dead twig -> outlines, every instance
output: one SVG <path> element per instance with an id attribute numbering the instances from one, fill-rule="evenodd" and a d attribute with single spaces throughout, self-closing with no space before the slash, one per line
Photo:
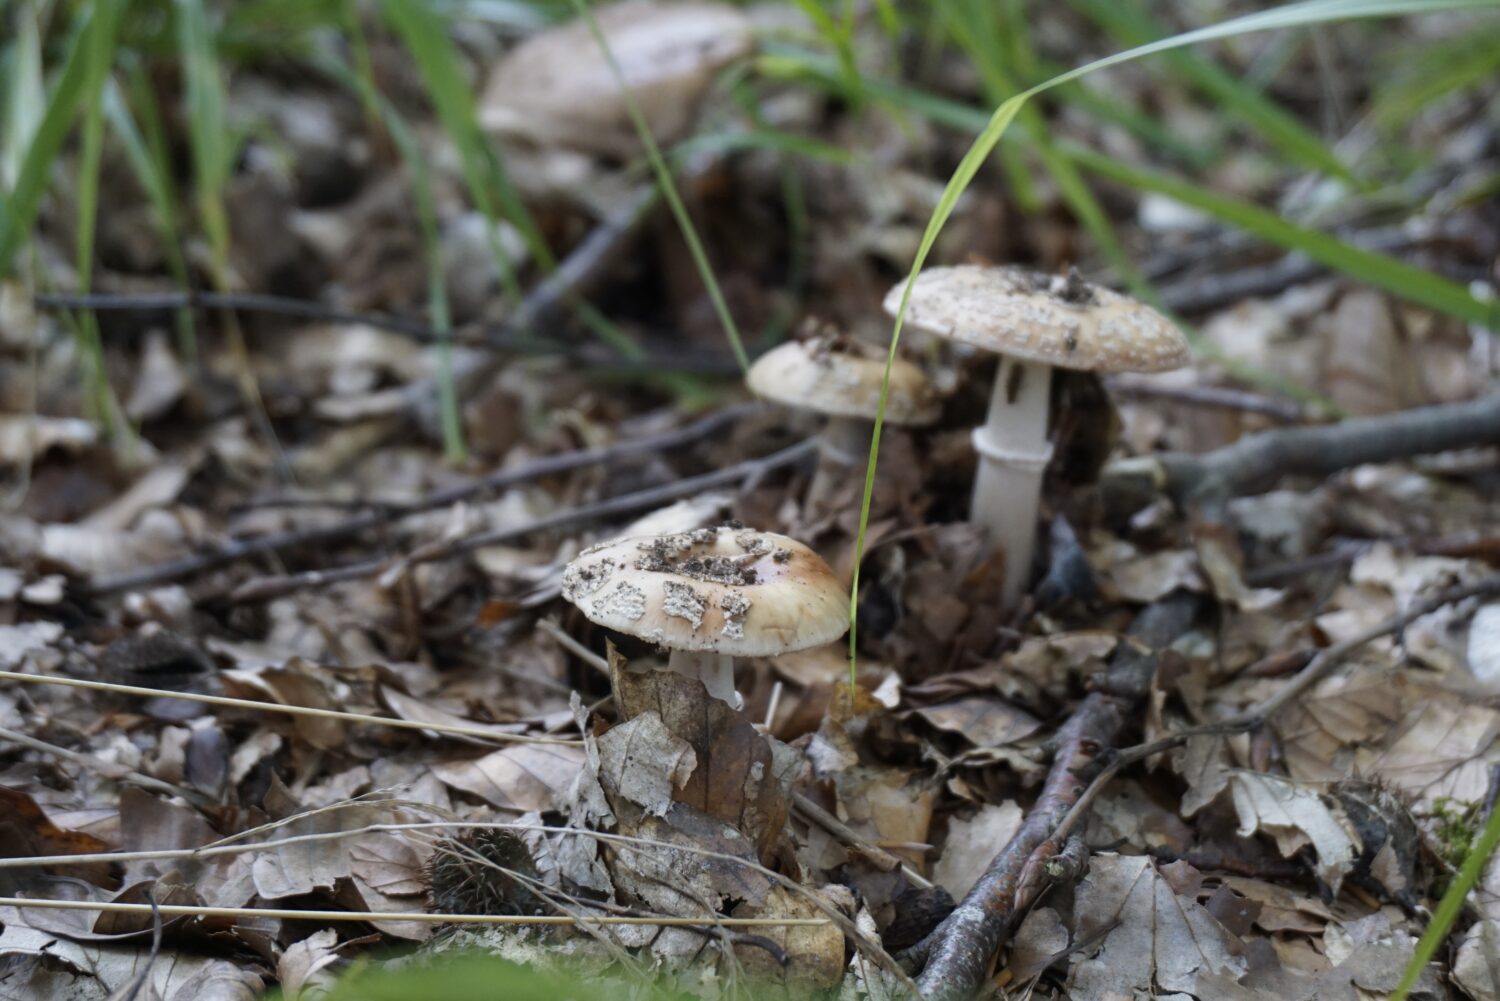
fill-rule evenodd
<path id="1" fill-rule="evenodd" d="M 718 487 L 755 480 L 771 470 L 790 465 L 814 454 L 818 445 L 810 438 L 765 457 L 748 460 L 716 471 L 557 512 L 528 523 L 438 542 L 393 560 L 373 559 L 328 569 L 254 579 L 237 588 L 230 596 L 231 602 L 246 603 L 272 600 L 303 589 L 376 576 L 395 566 L 410 566 L 455 558 L 484 547 L 509 543 L 533 534 L 638 511 Z"/>
<path id="2" fill-rule="evenodd" d="M 745 404 L 726 408 L 685 426 L 654 435 L 617 442 L 610 445 L 554 454 L 511 468 L 497 470 L 487 476 L 454 485 L 412 502 L 380 502 L 337 523 L 226 541 L 214 549 L 90 582 L 83 592 L 96 597 L 139 588 L 156 586 L 204 573 L 250 557 L 310 545 L 326 545 L 423 512 L 488 495 L 516 485 L 587 466 L 607 464 L 628 457 L 682 447 L 709 436 L 763 408 L 762 404 Z"/>
<path id="3" fill-rule="evenodd" d="M 454 346 L 504 354 L 563 358 L 589 368 L 607 369 L 611 372 L 667 372 L 732 375 L 740 371 L 733 357 L 723 352 L 684 351 L 677 345 L 668 350 L 661 345 L 643 344 L 644 357 L 631 357 L 600 345 L 540 337 L 511 322 L 492 324 L 465 324 L 446 333 L 408 317 L 390 313 L 350 311 L 313 300 L 254 293 L 221 293 L 201 289 L 136 293 L 57 293 L 36 295 L 32 301 L 36 307 L 96 312 L 165 313 L 184 308 L 295 317 L 306 321 L 344 326 L 363 326 L 387 331 L 424 344 L 450 343 Z"/>
<path id="4" fill-rule="evenodd" d="M 1101 489 L 1123 499 L 1164 493 L 1180 504 L 1204 508 L 1220 506 L 1230 497 L 1267 488 L 1288 474 L 1322 477 L 1363 464 L 1396 461 L 1421 455 L 1493 444 L 1500 440 L 1500 393 L 1493 393 L 1469 401 L 1418 408 L 1374 417 L 1353 418 L 1325 426 L 1279 428 L 1249 435 L 1225 447 L 1200 455 L 1166 453 L 1122 461 L 1105 470 Z"/>
<path id="5" fill-rule="evenodd" d="M 932 888 L 934 884 L 907 865 L 898 857 L 865 839 L 843 822 L 802 793 L 794 793 L 793 807 L 805 820 L 822 828 L 857 853 L 864 856 L 885 871 L 899 869 L 911 883 L 922 888 Z"/>
<path id="6" fill-rule="evenodd" d="M 1198 612 L 1198 599 L 1179 593 L 1145 609 L 1131 626 L 1130 635 L 1140 642 L 1124 644 L 1111 660 L 1107 685 L 1087 696 L 1053 739 L 1057 750 L 1040 797 L 1014 837 L 997 854 L 986 871 L 951 914 L 912 951 L 927 960 L 917 983 L 927 1001 L 962 1001 L 973 995 L 986 980 L 992 959 L 1020 917 L 1049 882 L 1048 863 L 1067 852 L 1077 855 L 1082 845 L 1069 846 L 1068 834 L 1060 825 L 1072 813 L 1105 754 L 1136 713 L 1157 668 L 1158 651 L 1187 629 Z"/>
<path id="7" fill-rule="evenodd" d="M 1105 385 L 1112 393 L 1129 398 L 1157 399 L 1198 407 L 1256 414 L 1284 424 L 1304 423 L 1308 418 L 1308 414 L 1303 406 L 1295 401 L 1227 387 L 1209 386 L 1175 386 L 1139 377 L 1117 376 L 1105 379 Z"/>

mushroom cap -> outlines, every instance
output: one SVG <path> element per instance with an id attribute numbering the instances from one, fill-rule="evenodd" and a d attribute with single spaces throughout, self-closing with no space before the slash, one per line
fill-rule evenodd
<path id="1" fill-rule="evenodd" d="M 597 625 L 646 639 L 668 649 L 715 652 L 735 656 L 772 656 L 832 642 L 847 630 L 848 594 L 823 558 L 801 543 L 779 534 L 722 526 L 672 535 L 622 538 L 590 547 L 566 566 L 562 581 L 562 595 Z"/>
<path id="2" fill-rule="evenodd" d="M 926 269 L 917 276 L 911 293 L 906 322 L 916 329 L 995 353 L 1049 365 L 1104 373 L 1165 371 L 1185 366 L 1190 354 L 1186 338 L 1166 317 L 1136 300 L 1082 280 L 1077 275 L 1055 276 L 1020 268 L 964 265 Z M 904 282 L 891 289 L 883 303 L 886 312 L 895 316 L 900 306 Z"/>
<path id="3" fill-rule="evenodd" d="M 846 336 L 822 335 L 803 341 L 788 342 L 759 357 L 747 374 L 747 385 L 757 395 L 791 407 L 837 416 L 875 420 L 887 355 L 877 347 Z M 933 423 L 940 414 L 940 399 L 926 374 L 916 365 L 899 359 L 893 362 L 885 421 L 894 425 L 920 426 Z"/>
<path id="4" fill-rule="evenodd" d="M 535 34 L 511 51 L 490 75 L 480 103 L 480 124 L 496 131 L 522 135 L 544 145 L 560 145 L 599 153 L 624 155 L 639 144 L 621 87 L 586 21 L 579 19 Z M 700 98 L 719 69 L 751 49 L 752 36 L 750 19 L 734 7 L 704 0 L 676 3 L 633 0 L 596 9 L 594 18 L 656 139 L 667 143 L 688 131 Z"/>

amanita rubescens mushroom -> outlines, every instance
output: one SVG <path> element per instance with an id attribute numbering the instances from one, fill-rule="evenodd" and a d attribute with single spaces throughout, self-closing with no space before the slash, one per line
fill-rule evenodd
<path id="1" fill-rule="evenodd" d="M 557 145 L 588 152 L 624 156 L 640 147 L 620 84 L 587 23 L 581 19 L 537 33 L 511 51 L 491 74 L 480 102 L 480 121 L 487 129 L 524 137 L 542 145 Z M 704 93 L 720 69 L 751 49 L 751 22 L 742 12 L 726 4 L 706 2 L 663 3 L 633 0 L 596 9 L 594 16 L 625 81 L 658 142 L 670 142 L 687 133 Z"/>
<path id="2" fill-rule="evenodd" d="M 1000 355 L 986 423 L 973 431 L 973 443 L 979 458 L 971 503 L 971 519 L 989 529 L 991 543 L 1003 549 L 1005 560 L 1003 600 L 1008 608 L 1018 601 L 1029 578 L 1043 472 L 1052 454 L 1048 425 L 1052 368 L 1059 367 L 1103 373 L 1166 371 L 1187 363 L 1190 351 L 1182 333 L 1161 314 L 1129 297 L 1089 284 L 1074 272 L 1060 277 L 1013 267 L 964 266 L 930 268 L 918 275 L 912 287 L 905 324 L 913 328 Z M 883 305 L 892 316 L 899 310 L 904 284 L 889 292 Z"/>
<path id="3" fill-rule="evenodd" d="M 821 496 L 833 476 L 866 463 L 872 427 L 878 409 L 886 352 L 875 346 L 841 334 L 824 334 L 781 345 L 759 358 L 747 373 L 747 385 L 755 394 L 789 407 L 826 414 L 829 418 L 819 436 L 820 456 L 818 473 L 809 492 L 811 498 Z M 940 401 L 925 373 L 912 363 L 899 360 L 893 363 L 885 421 L 890 425 L 919 426 L 933 423 L 939 415 Z"/>
<path id="4" fill-rule="evenodd" d="M 847 631 L 848 593 L 825 562 L 809 548 L 785 536 L 728 526 L 662 536 L 618 539 L 588 548 L 564 569 L 563 595 L 597 625 L 648 640 L 671 651 L 667 668 L 702 681 L 709 694 L 739 708 L 733 677 L 733 658 L 777 655 L 829 643 Z"/>

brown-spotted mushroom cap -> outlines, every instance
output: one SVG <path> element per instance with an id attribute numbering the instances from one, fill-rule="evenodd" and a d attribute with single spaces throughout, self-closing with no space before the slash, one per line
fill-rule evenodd
<path id="1" fill-rule="evenodd" d="M 847 628 L 848 594 L 827 564 L 807 546 L 785 536 L 741 528 L 719 527 L 666 536 L 623 538 L 591 547 L 566 566 L 562 594 L 596 624 L 677 650 L 710 651 L 729 656 L 771 656 L 828 643 L 843 635 Z"/>
<path id="2" fill-rule="evenodd" d="M 586 21 L 579 19 L 532 36 L 509 53 L 491 74 L 480 102 L 480 121 L 486 128 L 522 135 L 543 144 L 556 144 L 587 151 L 624 155 L 639 145 L 618 80 Z M 650 0 L 633 0 L 595 9 L 595 20 L 656 139 L 666 143 L 687 133 L 700 100 L 719 69 L 750 50 L 753 35 L 748 17 L 732 6 L 711 2 L 661 3 Z"/>
<path id="3" fill-rule="evenodd" d="M 1134 299 L 1087 282 L 1075 275 L 1049 275 L 1020 268 L 963 265 L 923 270 L 913 285 L 906 322 L 914 328 L 988 351 L 1042 364 L 1104 373 L 1165 371 L 1181 367 L 1189 361 L 1189 347 L 1182 333 L 1164 316 Z M 900 307 L 904 281 L 889 292 L 883 306 L 893 316 Z"/>
<path id="4" fill-rule="evenodd" d="M 803 341 L 785 343 L 760 357 L 747 373 L 747 384 L 756 395 L 792 407 L 836 416 L 875 420 L 887 354 L 877 347 L 842 335 L 822 335 Z M 896 425 L 919 426 L 933 423 L 939 415 L 940 400 L 921 368 L 898 358 L 892 366 L 885 422 Z"/>

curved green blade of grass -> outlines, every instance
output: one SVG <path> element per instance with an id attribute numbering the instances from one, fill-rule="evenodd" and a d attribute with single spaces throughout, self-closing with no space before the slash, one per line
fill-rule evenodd
<path id="1" fill-rule="evenodd" d="M 572 0 L 575 9 L 586 22 L 593 37 L 603 53 L 618 84 L 627 109 L 662 193 L 678 225 L 713 307 L 729 341 L 736 359 L 742 370 L 748 370 L 749 360 L 739 331 L 708 258 L 707 253 L 678 190 L 671 171 L 614 54 L 595 18 L 588 0 Z"/>
<path id="2" fill-rule="evenodd" d="M 356 59 L 353 73 L 340 66 L 336 68 L 358 94 L 368 114 L 377 118 L 396 145 L 411 175 L 428 271 L 428 307 L 430 323 L 440 339 L 435 348 L 438 367 L 436 380 L 445 453 L 451 462 L 462 462 L 468 457 L 452 363 L 451 318 L 446 286 L 445 266 L 429 172 L 419 144 L 399 112 L 379 93 L 354 0 L 344 0 L 344 23 Z"/>
<path id="3" fill-rule="evenodd" d="M 136 63 L 127 73 L 131 92 L 141 110 L 145 130 L 139 127 L 124 96 L 113 80 L 108 83 L 103 96 L 103 111 L 123 149 L 132 170 L 151 203 L 168 270 L 179 289 L 187 291 L 191 283 L 178 235 L 176 199 L 164 129 L 144 71 Z M 192 310 L 184 305 L 173 311 L 179 350 L 190 365 L 197 365 L 196 333 Z"/>
<path id="4" fill-rule="evenodd" d="M 473 94 L 458 70 L 462 62 L 440 14 L 421 0 L 380 0 L 380 10 L 398 34 L 416 63 L 439 118 L 458 150 L 465 185 L 477 209 L 485 216 L 490 247 L 511 303 L 520 303 L 521 289 L 513 266 L 499 241 L 498 220 L 503 217 L 517 229 L 536 263 L 549 275 L 556 269 L 556 259 L 478 124 Z M 566 298 L 584 324 L 601 339 L 629 358 L 641 358 L 642 350 L 603 315 L 575 295 Z"/>
<path id="5" fill-rule="evenodd" d="M 83 86 L 83 125 L 78 174 L 74 248 L 78 290 L 85 294 L 91 291 L 103 136 L 102 90 L 110 72 L 124 3 L 119 0 L 100 0 L 95 6 L 85 48 L 86 70 Z M 117 411 L 108 380 L 97 315 L 93 311 L 85 310 L 78 315 L 77 325 L 85 366 L 85 389 L 94 417 L 110 430 L 120 430 L 114 425 Z"/>
<path id="6" fill-rule="evenodd" d="M 849 684 L 852 692 L 857 682 L 857 617 L 860 571 L 862 563 L 891 372 L 910 301 L 912 285 L 955 206 L 1003 135 L 1030 99 L 1050 89 L 1096 71 L 1156 53 L 1208 41 L 1250 33 L 1346 19 L 1413 14 L 1452 9 L 1500 9 L 1500 0 L 1307 0 L 1260 12 L 1163 39 L 1097 60 L 1032 87 L 1007 100 L 996 109 L 951 176 L 926 227 L 903 289 L 889 344 L 878 409 L 869 450 L 854 556 L 849 609 Z"/>
<path id="7" fill-rule="evenodd" d="M 1316 169 L 1354 185 L 1362 183 L 1322 140 L 1282 107 L 1253 88 L 1237 80 L 1216 63 L 1194 52 L 1176 51 L 1166 57 L 1173 69 L 1204 93 L 1220 108 L 1258 132 L 1292 161 Z M 1073 6 L 1081 10 L 1123 44 L 1141 46 L 1163 34 L 1145 11 L 1135 4 L 1111 0 L 1070 0 Z"/>
<path id="8" fill-rule="evenodd" d="M 7 151 L 8 156 L 14 155 L 19 164 L 13 184 L 0 205 L 0 275 L 8 274 L 16 251 L 27 239 L 35 220 L 55 159 L 73 124 L 85 92 L 88 72 L 87 37 L 92 30 L 93 12 L 87 8 L 81 13 L 82 27 L 70 33 L 62 68 L 56 84 L 45 102 L 45 111 L 29 134 L 29 142 L 21 149 Z"/>
<path id="9" fill-rule="evenodd" d="M 1448 888 L 1420 939 L 1396 989 L 1390 995 L 1388 1001 L 1404 1001 L 1442 945 L 1454 923 L 1462 911 L 1469 893 L 1477 884 L 1486 866 L 1500 843 L 1500 808 L 1492 808 L 1483 828 L 1475 842 L 1470 848 L 1459 871 Z"/>
<path id="10" fill-rule="evenodd" d="M 1362 249 L 1328 234 L 1293 223 L 1274 212 L 1156 172 L 1128 165 L 1083 147 L 1069 144 L 1062 147 L 1065 155 L 1088 171 L 1137 189 L 1162 194 L 1290 250 L 1297 251 L 1348 276 L 1429 308 L 1467 321 L 1493 327 L 1500 324 L 1500 304 L 1480 299 L 1459 283 L 1382 254 Z"/>

